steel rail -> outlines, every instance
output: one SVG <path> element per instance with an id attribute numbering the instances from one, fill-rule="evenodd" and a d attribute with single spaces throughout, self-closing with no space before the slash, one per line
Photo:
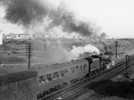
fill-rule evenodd
<path id="1" fill-rule="evenodd" d="M 104 80 L 109 79 L 119 74 L 120 73 L 124 72 L 126 69 L 126 64 L 127 63 L 123 62 L 121 63 L 120 63 L 116 65 L 110 69 L 105 70 L 103 71 L 97 72 L 97 71 L 88 78 L 85 78 L 80 81 L 76 83 L 71 85 L 72 86 L 68 86 L 65 88 L 61 89 L 57 91 L 47 95 L 37 100 L 55 100 L 55 98 L 61 97 L 62 99 L 63 100 L 71 100 L 71 98 L 77 97 L 75 96 L 81 94 L 81 90 L 83 92 L 84 87 L 85 87 L 92 83 L 100 80 Z M 129 62 L 129 66 L 130 66 L 134 65 L 133 57 L 132 57 Z"/>

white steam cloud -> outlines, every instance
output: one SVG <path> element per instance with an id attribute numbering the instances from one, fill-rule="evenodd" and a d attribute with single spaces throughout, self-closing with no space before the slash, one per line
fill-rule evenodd
<path id="1" fill-rule="evenodd" d="M 73 48 L 70 53 L 72 54 L 72 57 L 76 59 L 80 57 L 80 55 L 84 54 L 85 53 L 95 54 L 99 55 L 100 54 L 100 50 L 96 47 L 90 44 L 89 44 L 85 46 L 84 47 L 80 46 L 79 47 L 73 46 Z"/>
<path id="2" fill-rule="evenodd" d="M 81 54 L 84 54 L 86 51 L 86 53 L 95 54 L 100 54 L 100 53 L 99 49 L 94 46 L 89 44 L 82 47 L 83 46 L 79 47 L 73 46 L 73 48 L 72 49 L 68 49 L 64 48 L 63 43 L 62 45 L 61 41 L 57 40 L 48 40 L 44 39 L 46 40 L 34 40 L 33 44 L 34 48 L 33 52 L 34 51 L 32 54 L 33 54 L 33 58 L 32 59 L 33 63 L 37 63 L 48 64 L 58 63 L 69 62 L 69 61 L 79 59 Z"/>

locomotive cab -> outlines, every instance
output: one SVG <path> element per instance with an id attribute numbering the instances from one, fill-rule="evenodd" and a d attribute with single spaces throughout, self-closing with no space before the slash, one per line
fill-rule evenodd
<path id="1" fill-rule="evenodd" d="M 101 64 L 102 61 L 101 56 L 97 55 L 92 55 L 89 57 L 85 58 L 88 62 L 88 66 L 89 64 L 88 68 L 89 66 L 88 71 L 87 77 L 88 76 L 89 77 L 90 76 L 92 72 L 99 71 L 97 70 L 101 69 L 102 65 Z"/>
<path id="2" fill-rule="evenodd" d="M 88 75 L 86 76 L 91 76 L 91 74 L 94 74 L 95 72 L 95 74 L 104 70 L 107 69 L 111 68 L 111 62 L 112 64 L 111 56 L 107 55 L 91 55 L 91 56 L 86 58 L 87 62 L 88 60 L 89 66 Z"/>

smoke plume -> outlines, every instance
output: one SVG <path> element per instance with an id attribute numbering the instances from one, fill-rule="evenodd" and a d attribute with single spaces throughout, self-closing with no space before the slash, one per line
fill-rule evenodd
<path id="1" fill-rule="evenodd" d="M 90 44 L 88 44 L 84 46 L 78 46 L 80 47 L 73 46 L 73 48 L 70 52 L 72 56 L 72 58 L 76 59 L 75 58 L 77 59 L 78 58 L 82 55 L 84 55 L 85 57 L 84 53 L 93 54 L 98 54 L 99 55 L 100 54 L 100 50 L 96 47 Z M 89 55 L 86 54 L 86 56 L 89 56 Z"/>
<path id="2" fill-rule="evenodd" d="M 34 40 L 33 43 L 34 52 L 31 54 L 33 54 L 32 61 L 35 63 L 39 63 L 43 64 L 44 63 L 49 65 L 50 64 L 57 63 L 70 62 L 68 61 L 79 59 L 79 58 L 89 56 L 90 55 L 87 55 L 85 56 L 84 53 L 93 54 L 100 54 L 100 50 L 96 47 L 90 44 L 84 45 L 86 46 L 82 46 L 76 47 L 74 44 L 72 49 L 70 48 L 64 48 L 63 43 L 63 41 L 56 40 L 52 40 L 52 41 L 45 39 L 47 40 Z"/>
<path id="3" fill-rule="evenodd" d="M 13 23 L 17 23 L 25 25 L 27 25 L 31 24 L 32 21 L 36 20 L 40 21 L 40 19 L 42 19 L 45 15 L 46 17 L 48 9 L 47 6 L 44 6 L 40 3 L 35 0 L 2 0 L 1 2 L 5 4 L 6 7 L 7 5 L 6 14 L 5 18 L 11 22 Z"/>
<path id="4" fill-rule="evenodd" d="M 63 8 L 59 7 L 57 10 L 53 11 L 54 12 L 50 14 L 50 16 L 53 20 L 54 21 L 50 24 L 53 26 L 63 25 L 61 26 L 63 26 L 63 30 L 70 33 L 74 32 L 78 33 L 83 36 L 89 36 L 93 33 L 93 29 L 90 25 L 91 23 L 86 22 L 79 20 L 76 19 L 74 14 L 70 12 Z"/>
<path id="5" fill-rule="evenodd" d="M 48 29 L 51 29 L 52 27 L 56 27 L 60 25 L 63 27 L 63 31 L 70 33 L 72 33 L 74 32 L 83 36 L 90 36 L 94 31 L 90 24 L 92 23 L 76 20 L 75 15 L 72 13 L 68 11 L 62 7 L 60 6 L 56 8 L 58 9 L 52 9 L 50 10 L 49 4 L 46 0 L 46 2 L 43 1 L 43 3 L 36 0 L 1 0 L 2 3 L 7 7 L 6 12 L 5 18 L 9 21 L 16 24 L 21 24 L 26 27 L 29 26 L 33 24 L 33 22 L 42 22 L 42 20 L 47 16 L 48 18 L 49 16 L 52 21 Z"/>
<path id="6" fill-rule="evenodd" d="M 33 48 L 35 49 L 37 45 L 39 49 L 40 50 L 35 50 L 33 51 L 32 56 L 32 61 L 38 63 L 48 63 L 46 64 L 58 63 L 73 60 L 71 59 L 76 59 L 81 54 L 90 50 L 85 47 L 80 47 L 80 49 L 74 46 L 76 48 L 65 48 L 64 44 L 61 43 L 64 41 L 57 40 L 53 42 L 55 43 L 51 42 L 54 40 L 47 40 L 47 38 L 51 38 L 51 39 L 56 37 L 60 38 L 64 37 L 65 38 L 82 38 L 80 37 L 84 38 L 88 36 L 88 37 L 95 33 L 95 30 L 91 23 L 81 20 L 77 19 L 76 16 L 65 7 L 60 6 L 62 5 L 57 6 L 59 7 L 53 8 L 49 2 L 49 0 L 0 0 L 0 4 L 2 4 L 5 8 L 5 12 L 0 19 L 0 25 L 4 27 L 8 27 L 6 30 L 10 33 L 9 29 L 13 31 L 15 34 L 15 30 L 17 34 L 20 33 L 35 34 L 33 35 L 39 36 L 39 34 L 41 38 L 46 38 L 43 40 L 39 39 L 39 41 L 34 38 L 33 41 Z M 16 31 L 20 26 L 20 31 Z M 81 52 L 75 52 L 78 51 L 81 50 Z M 1 28 L 4 29 L 6 28 Z M 90 47 L 92 46 L 87 46 Z"/>
<path id="7" fill-rule="evenodd" d="M 33 54 L 32 61 L 34 63 L 48 64 L 46 65 L 57 63 L 61 63 L 69 61 L 72 59 L 70 56 L 69 50 L 68 52 L 67 49 L 63 48 L 63 46 L 61 42 L 62 41 L 57 40 L 53 40 L 51 41 L 46 39 L 44 40 L 34 40 L 33 42 L 33 46 L 34 50 L 33 51 L 35 52 L 31 53 Z"/>

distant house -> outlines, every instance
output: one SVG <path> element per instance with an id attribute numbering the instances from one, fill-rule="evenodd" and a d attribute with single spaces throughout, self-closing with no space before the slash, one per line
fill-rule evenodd
<path id="1" fill-rule="evenodd" d="M 4 33 L 4 40 L 23 40 L 27 39 L 32 38 L 32 35 L 28 34 L 18 34 L 10 33 L 6 35 Z"/>

